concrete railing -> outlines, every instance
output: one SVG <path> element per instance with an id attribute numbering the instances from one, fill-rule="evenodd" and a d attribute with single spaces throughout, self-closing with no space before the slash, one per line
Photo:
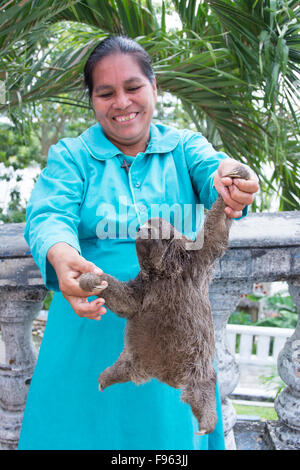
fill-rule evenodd
<path id="1" fill-rule="evenodd" d="M 244 219 L 234 222 L 230 238 L 230 247 L 222 259 L 217 262 L 214 279 L 210 289 L 210 296 L 215 325 L 216 353 L 223 412 L 223 419 L 227 449 L 235 449 L 235 442 L 233 430 L 237 417 L 229 398 L 239 381 L 239 368 L 231 351 L 226 338 L 226 327 L 228 318 L 235 309 L 240 300 L 241 295 L 252 292 L 253 283 L 258 282 L 286 281 L 298 312 L 300 312 L 300 211 L 287 213 L 261 214 L 250 214 Z M 0 449 L 13 449 L 17 447 L 29 382 L 35 366 L 36 352 L 33 346 L 31 330 L 33 320 L 41 309 L 46 292 L 39 271 L 32 258 L 23 237 L 24 224 L 9 224 L 0 226 L 0 321 L 2 336 L 5 346 L 5 362 L 0 364 Z M 286 341 L 278 357 L 278 370 L 282 379 L 287 385 L 276 400 L 275 405 L 279 420 L 269 423 L 269 433 L 276 448 L 293 449 L 300 447 L 300 329 L 299 321 L 295 332 Z"/>
<path id="2" fill-rule="evenodd" d="M 278 356 L 286 341 L 294 333 L 293 329 L 289 328 L 266 327 L 246 325 L 228 324 L 226 329 L 227 333 L 227 340 L 231 353 L 235 355 L 236 361 L 240 364 L 247 365 L 272 366 L 277 364 Z M 254 346 L 256 350 L 253 352 Z"/>

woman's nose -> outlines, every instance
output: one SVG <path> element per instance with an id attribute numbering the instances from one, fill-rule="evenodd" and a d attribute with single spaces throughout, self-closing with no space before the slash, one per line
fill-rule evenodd
<path id="1" fill-rule="evenodd" d="M 125 93 L 120 93 L 115 96 L 115 97 L 113 105 L 114 109 L 126 109 L 131 103 L 130 97 Z"/>

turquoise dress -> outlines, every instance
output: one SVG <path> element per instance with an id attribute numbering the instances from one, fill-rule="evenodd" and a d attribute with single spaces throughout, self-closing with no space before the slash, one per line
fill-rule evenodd
<path id="1" fill-rule="evenodd" d="M 196 436 L 197 424 L 188 405 L 180 401 L 180 391 L 154 380 L 138 386 L 133 383 L 116 384 L 99 393 L 98 388 L 98 375 L 116 361 L 123 348 L 124 328 L 126 321 L 108 310 L 99 322 L 77 316 L 59 291 L 56 275 L 46 257 L 48 249 L 56 242 L 66 242 L 104 271 L 124 281 L 135 277 L 139 271 L 134 236 L 137 227 L 153 215 L 170 216 L 170 221 L 188 236 L 194 237 L 201 221 L 203 205 L 209 209 L 218 195 L 212 182 L 220 160 L 228 157 L 224 153 L 216 152 L 202 135 L 188 130 L 181 131 L 158 124 L 151 124 L 151 137 L 146 151 L 133 158 L 125 156 L 106 138 L 100 125 L 96 124 L 75 139 L 65 138 L 50 148 L 47 166 L 41 173 L 28 204 L 25 237 L 48 289 L 55 290 L 38 359 L 28 394 L 18 449 L 69 450 L 155 450 L 224 449 L 224 440 L 219 392 L 217 386 L 217 404 L 218 422 L 215 430 L 210 435 Z M 132 163 L 128 174 L 123 167 L 123 160 Z"/>

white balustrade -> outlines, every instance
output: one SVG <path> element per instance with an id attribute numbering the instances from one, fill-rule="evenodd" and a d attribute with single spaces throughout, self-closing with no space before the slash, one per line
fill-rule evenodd
<path id="1" fill-rule="evenodd" d="M 286 341 L 294 333 L 294 329 L 273 327 L 268 327 L 245 325 L 227 324 L 226 330 L 227 340 L 231 353 L 234 354 L 236 359 L 239 364 L 251 364 L 261 366 L 269 366 L 276 365 L 278 356 Z"/>

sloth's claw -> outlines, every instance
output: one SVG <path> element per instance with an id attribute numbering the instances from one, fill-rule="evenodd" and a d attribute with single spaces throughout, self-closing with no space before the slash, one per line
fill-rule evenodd
<path id="1" fill-rule="evenodd" d="M 93 292 L 97 292 L 103 290 L 108 287 L 108 285 L 107 281 L 104 281 L 99 285 L 94 286 L 92 290 Z"/>

